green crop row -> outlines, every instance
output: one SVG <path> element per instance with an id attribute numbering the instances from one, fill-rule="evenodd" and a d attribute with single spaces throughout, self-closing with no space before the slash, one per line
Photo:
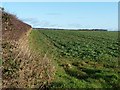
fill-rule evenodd
<path id="1" fill-rule="evenodd" d="M 80 31 L 60 30 L 40 30 L 38 31 L 32 31 L 32 33 L 36 32 L 36 35 L 33 36 L 36 36 L 38 39 L 38 47 L 40 47 L 42 51 L 46 51 L 49 50 L 49 55 L 51 55 L 53 56 L 53 60 L 52 61 L 56 63 L 56 69 L 55 78 L 51 84 L 48 86 L 51 88 L 116 88 L 120 87 L 119 80 L 120 82 L 120 77 L 119 75 L 120 71 L 118 67 L 118 61 L 119 51 L 120 46 L 118 42 L 118 34 L 117 32 L 99 31 Z M 45 42 L 40 42 L 41 40 Z M 49 41 L 49 46 L 48 44 Z"/>

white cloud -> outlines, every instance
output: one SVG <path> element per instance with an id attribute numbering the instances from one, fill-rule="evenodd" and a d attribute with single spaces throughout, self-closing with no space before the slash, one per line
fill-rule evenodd
<path id="1" fill-rule="evenodd" d="M 31 25 L 33 26 L 31 27 L 61 27 L 57 24 L 53 24 L 45 20 L 43 20 L 39 21 L 38 19 L 34 18 L 26 18 L 22 19 L 23 21 Z"/>

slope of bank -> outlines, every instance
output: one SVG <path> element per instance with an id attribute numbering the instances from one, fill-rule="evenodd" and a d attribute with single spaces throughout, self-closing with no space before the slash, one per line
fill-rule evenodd
<path id="1" fill-rule="evenodd" d="M 16 16 L 6 12 L 2 11 L 2 46 L 3 50 L 2 59 L 2 64 L 3 68 L 2 73 L 2 82 L 3 88 L 24 88 L 40 88 L 45 87 L 43 86 L 51 80 L 50 74 L 46 73 L 48 71 L 48 67 L 44 67 L 48 65 L 50 65 L 49 66 L 50 71 L 52 67 L 50 63 L 48 62 L 49 60 L 46 55 L 42 56 L 35 50 L 34 51 L 34 47 L 31 47 L 30 44 L 31 43 L 29 40 L 30 37 L 29 36 L 31 32 L 32 28 L 31 26 L 23 22 L 16 17 Z"/>

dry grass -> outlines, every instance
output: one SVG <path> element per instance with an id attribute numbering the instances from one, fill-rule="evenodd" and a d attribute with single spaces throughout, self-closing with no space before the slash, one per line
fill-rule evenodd
<path id="1" fill-rule="evenodd" d="M 54 70 L 54 66 L 53 68 L 51 61 L 47 56 L 47 53 L 42 57 L 34 51 L 29 48 L 28 39 L 28 38 L 29 37 L 25 36 L 18 41 L 20 42 L 13 42 L 16 44 L 12 45 L 16 47 L 16 49 L 12 49 L 12 53 L 13 52 L 17 54 L 14 56 L 13 55 L 13 59 L 14 57 L 13 62 L 19 63 L 18 69 L 19 70 L 14 73 L 14 72 L 12 73 L 16 74 L 16 77 L 12 78 L 9 80 L 5 79 L 4 81 L 3 79 L 3 87 L 9 87 L 13 86 L 12 87 L 24 88 L 28 87 L 26 88 L 37 88 L 35 87 L 39 88 L 42 87 L 46 84 L 49 84 L 52 79 L 52 77 L 51 79 Z M 11 42 L 12 44 L 14 43 L 12 42 Z"/>

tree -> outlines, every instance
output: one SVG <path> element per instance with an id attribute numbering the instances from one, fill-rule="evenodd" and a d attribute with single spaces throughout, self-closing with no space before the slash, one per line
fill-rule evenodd
<path id="1" fill-rule="evenodd" d="M 0 10 L 3 11 L 4 11 L 4 8 L 2 7 L 0 7 Z"/>

